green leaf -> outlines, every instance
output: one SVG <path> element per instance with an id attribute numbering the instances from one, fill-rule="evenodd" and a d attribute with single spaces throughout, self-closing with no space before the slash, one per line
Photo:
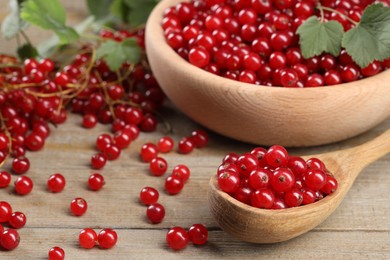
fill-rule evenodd
<path id="1" fill-rule="evenodd" d="M 338 56 L 341 49 L 341 43 L 344 31 L 342 26 L 339 22 L 335 21 L 321 22 L 316 16 L 312 16 L 305 21 L 298 29 L 297 32 L 300 37 L 300 45 L 303 57 L 308 58 L 318 55 L 324 52 L 329 53 L 335 56 Z"/>
<path id="2" fill-rule="evenodd" d="M 113 0 L 113 1 L 110 7 L 110 12 L 116 17 L 120 19 L 123 23 L 127 23 L 127 14 L 130 12 L 130 8 L 125 4 L 124 0 Z"/>
<path id="3" fill-rule="evenodd" d="M 103 43 L 97 50 L 97 58 L 103 58 L 111 70 L 114 71 L 118 70 L 124 62 L 129 61 L 133 64 L 137 64 L 140 60 L 141 54 L 141 50 L 137 43 L 136 38 L 129 38 L 122 42 L 118 42 L 111 40 Z"/>
<path id="4" fill-rule="evenodd" d="M 17 51 L 18 57 L 22 60 L 29 58 L 35 58 L 38 56 L 38 52 L 35 48 L 35 47 L 28 43 L 27 43 L 18 48 Z"/>
<path id="5" fill-rule="evenodd" d="M 134 27 L 136 27 L 146 23 L 148 17 L 150 13 L 155 6 L 158 2 L 157 0 L 124 0 L 124 3 L 130 8 L 130 12 L 128 12 L 127 16 L 127 20 L 130 25 Z"/>
<path id="6" fill-rule="evenodd" d="M 44 29 L 49 29 L 54 31 L 59 38 L 61 43 L 64 44 L 70 43 L 75 41 L 80 37 L 73 28 L 65 26 L 66 16 L 65 10 L 59 0 L 26 0 L 22 5 L 21 18 L 31 23 Z"/>
<path id="7" fill-rule="evenodd" d="M 100 1 L 92 0 L 87 0 L 87 5 L 90 12 L 96 19 L 97 20 L 103 19 L 107 17 L 110 13 L 110 7 L 113 1 L 114 0 L 98 0 Z"/>
<path id="8" fill-rule="evenodd" d="M 390 7 L 386 7 L 382 4 L 375 4 L 367 7 L 363 14 L 361 19 L 358 25 L 347 32 L 345 34 L 342 41 L 342 45 L 346 50 L 347 52 L 358 65 L 363 68 L 367 66 L 375 60 L 381 61 L 390 57 Z"/>
<path id="9" fill-rule="evenodd" d="M 20 30 L 24 29 L 28 26 L 27 22 L 20 19 L 19 11 L 20 9 L 19 1 L 23 1 L 22 0 L 16 1 L 18 0 L 10 0 L 9 3 L 9 13 L 4 19 L 1 25 L 1 30 L 2 34 L 5 39 L 10 39 L 14 37 Z"/>

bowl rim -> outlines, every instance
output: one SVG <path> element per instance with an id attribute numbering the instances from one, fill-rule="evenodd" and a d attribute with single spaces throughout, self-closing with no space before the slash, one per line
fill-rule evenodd
<path id="1" fill-rule="evenodd" d="M 273 93 L 281 92 L 288 93 L 297 93 L 297 88 L 299 91 L 303 91 L 308 94 L 310 93 L 315 96 L 319 92 L 325 91 L 330 92 L 329 88 L 338 91 L 344 91 L 347 89 L 351 89 L 357 91 L 363 87 L 365 83 L 373 78 L 378 78 L 383 77 L 390 78 L 390 69 L 385 70 L 375 75 L 350 82 L 326 86 L 295 88 L 291 88 L 280 86 L 273 86 L 259 85 L 237 81 L 213 74 L 191 64 L 186 60 L 179 56 L 176 51 L 167 44 L 161 24 L 163 17 L 163 13 L 165 9 L 181 2 L 189 2 L 189 0 L 161 0 L 153 10 L 149 17 L 146 26 L 147 31 L 153 30 L 155 33 L 146 33 L 146 36 L 152 39 L 151 41 L 158 45 L 161 54 L 166 59 L 170 59 L 173 66 L 180 68 L 181 71 L 191 71 L 195 76 L 203 79 L 206 81 L 213 81 L 218 80 L 221 84 L 214 85 L 222 89 L 230 89 L 232 84 L 236 85 L 235 87 L 246 91 L 255 92 L 262 91 Z M 146 44 L 146 49 L 149 47 Z"/>

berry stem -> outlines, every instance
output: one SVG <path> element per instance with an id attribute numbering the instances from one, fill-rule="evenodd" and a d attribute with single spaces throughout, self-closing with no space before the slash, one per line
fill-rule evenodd
<path id="1" fill-rule="evenodd" d="M 357 26 L 359 23 L 355 21 L 346 15 L 339 11 L 332 8 L 323 6 L 320 4 L 318 4 L 317 7 L 317 9 L 319 9 L 321 13 L 321 21 L 325 20 L 324 19 L 324 16 L 323 12 L 326 11 L 333 12 L 341 16 L 347 20 L 355 26 Z"/>

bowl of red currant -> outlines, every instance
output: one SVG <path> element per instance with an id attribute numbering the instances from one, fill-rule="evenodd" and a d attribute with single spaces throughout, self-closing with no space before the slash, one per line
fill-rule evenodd
<path id="1" fill-rule="evenodd" d="M 390 62 L 390 8 L 385 0 L 381 2 L 349 0 L 282 0 L 278 1 L 264 0 L 162 0 L 151 14 L 146 27 L 146 47 L 151 68 L 163 91 L 178 108 L 195 121 L 220 134 L 242 141 L 261 145 L 310 146 L 331 143 L 355 136 L 374 127 L 390 116 Z"/>

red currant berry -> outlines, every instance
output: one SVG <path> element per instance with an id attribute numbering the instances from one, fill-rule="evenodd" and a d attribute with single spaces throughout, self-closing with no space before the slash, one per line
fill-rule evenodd
<path id="1" fill-rule="evenodd" d="M 324 187 L 324 186 L 326 183 L 326 176 L 324 172 L 318 169 L 313 169 L 315 170 L 310 170 L 306 173 L 305 178 L 305 183 L 308 188 L 314 190 L 312 191 L 317 191 Z"/>
<path id="2" fill-rule="evenodd" d="M 31 192 L 33 188 L 33 182 L 29 177 L 25 176 L 21 176 L 17 178 L 14 183 L 16 193 L 20 195 L 25 195 Z"/>
<path id="3" fill-rule="evenodd" d="M 4 201 L 0 201 L 0 223 L 6 222 L 11 218 L 12 212 L 12 208 L 10 204 L 8 202 Z"/>
<path id="4" fill-rule="evenodd" d="M 150 205 L 157 202 L 159 197 L 159 193 L 155 188 L 151 187 L 145 187 L 141 190 L 140 195 L 140 200 L 143 204 L 148 205 Z"/>
<path id="5" fill-rule="evenodd" d="M 194 224 L 189 228 L 188 233 L 189 239 L 193 244 L 198 245 L 203 245 L 207 242 L 208 238 L 208 231 L 206 227 L 204 225 L 200 224 Z"/>
<path id="6" fill-rule="evenodd" d="M 184 181 L 182 182 L 186 182 L 189 179 L 190 175 L 190 169 L 185 165 L 181 164 L 176 166 L 175 166 L 173 170 L 171 175 L 174 176 L 181 178 Z"/>
<path id="7" fill-rule="evenodd" d="M 301 205 L 303 201 L 303 193 L 297 189 L 293 189 L 288 191 L 284 194 L 284 200 L 288 208 L 289 207 L 296 207 Z"/>
<path id="8" fill-rule="evenodd" d="M 11 180 L 11 175 L 6 171 L 0 171 L 0 188 L 4 188 L 8 186 Z"/>
<path id="9" fill-rule="evenodd" d="M 17 211 L 18 212 L 13 212 L 8 222 L 10 226 L 16 229 L 19 229 L 25 226 L 27 220 L 25 214 Z"/>
<path id="10" fill-rule="evenodd" d="M 167 136 L 164 136 L 158 141 L 157 145 L 159 152 L 166 153 L 170 152 L 173 148 L 174 144 L 174 142 L 172 138 Z"/>
<path id="11" fill-rule="evenodd" d="M 270 147 L 265 155 L 266 160 L 269 165 L 275 168 L 285 166 L 287 165 L 289 158 L 287 150 L 283 147 L 278 145 L 275 145 Z"/>
<path id="12" fill-rule="evenodd" d="M 330 194 L 336 191 L 337 190 L 338 184 L 337 180 L 332 176 L 328 175 L 326 178 L 326 180 L 325 185 L 321 188 L 321 192 L 325 193 L 326 194 Z"/>
<path id="13" fill-rule="evenodd" d="M 180 227 L 172 227 L 168 232 L 166 236 L 166 240 L 168 244 L 169 247 L 175 250 L 180 250 L 186 247 L 189 241 L 189 236 L 187 232 L 184 228 Z"/>
<path id="14" fill-rule="evenodd" d="M 208 142 L 208 135 L 205 131 L 201 130 L 196 130 L 194 131 L 193 131 L 191 135 L 192 135 L 192 140 L 196 147 L 198 148 L 202 148 L 206 146 Z"/>
<path id="15" fill-rule="evenodd" d="M 61 260 L 65 259 L 65 251 L 60 247 L 53 247 L 49 250 L 48 255 L 49 260 Z"/>
<path id="16" fill-rule="evenodd" d="M 149 168 L 151 173 L 155 176 L 161 176 L 166 172 L 168 165 L 165 159 L 160 157 L 155 157 L 157 158 L 153 158 L 150 162 Z"/>
<path id="17" fill-rule="evenodd" d="M 140 151 L 141 157 L 141 159 L 145 162 L 149 162 L 153 159 L 157 157 L 158 153 L 158 148 L 155 144 L 149 143 L 145 143 L 141 148 L 141 153 Z"/>
<path id="18" fill-rule="evenodd" d="M 94 114 L 92 114 L 88 113 L 90 114 L 86 114 L 83 116 L 83 120 L 82 123 L 83 127 L 89 129 L 95 127 L 98 121 L 97 116 Z"/>
<path id="19" fill-rule="evenodd" d="M 96 191 L 100 190 L 104 185 L 105 183 L 104 177 L 101 174 L 97 173 L 93 173 L 95 174 L 91 174 L 88 179 L 88 185 L 91 190 Z"/>
<path id="20" fill-rule="evenodd" d="M 82 216 L 87 210 L 88 205 L 86 201 L 82 198 L 76 198 L 72 200 L 70 205 L 70 209 L 73 215 L 78 216 Z"/>
<path id="21" fill-rule="evenodd" d="M 64 188 L 66 184 L 66 181 L 63 175 L 59 173 L 57 173 L 50 176 L 47 182 L 48 189 L 53 192 L 56 193 L 61 192 Z"/>
<path id="22" fill-rule="evenodd" d="M 147 209 L 146 214 L 149 220 L 154 224 L 160 223 L 163 219 L 165 215 L 165 209 L 161 204 L 157 203 L 152 203 L 154 204 L 150 204 Z"/>
<path id="23" fill-rule="evenodd" d="M 79 234 L 79 245 L 83 248 L 88 249 L 92 248 L 97 244 L 98 236 L 96 232 L 92 229 L 90 228 L 85 228 L 81 230 Z"/>
<path id="24" fill-rule="evenodd" d="M 262 188 L 264 189 L 257 190 L 254 192 L 253 192 L 251 200 L 251 204 L 253 207 L 269 209 L 272 208 L 273 205 L 275 200 L 275 196 L 273 192 L 270 189 L 266 188 Z"/>
<path id="25" fill-rule="evenodd" d="M 167 176 L 165 183 L 165 189 L 170 195 L 174 195 L 177 194 L 183 189 L 184 185 L 184 180 L 179 177 L 177 177 L 172 175 L 168 177 Z"/>
<path id="26" fill-rule="evenodd" d="M 112 144 L 109 144 L 104 148 L 103 153 L 106 156 L 107 160 L 115 160 L 119 158 L 121 151 L 116 145 Z"/>
<path id="27" fill-rule="evenodd" d="M 305 187 L 301 189 L 302 193 L 302 199 L 303 197 L 302 204 L 305 205 L 310 204 L 315 202 L 316 200 L 316 193 L 310 189 L 306 187 Z"/>
<path id="28" fill-rule="evenodd" d="M 104 249 L 109 249 L 115 246 L 117 242 L 118 238 L 117 233 L 112 229 L 107 228 L 101 230 L 98 235 L 98 242 L 100 247 Z"/>
<path id="29" fill-rule="evenodd" d="M 288 168 L 293 172 L 296 177 L 302 177 L 306 174 L 307 170 L 307 165 L 304 159 L 300 158 L 302 157 L 291 156 L 288 161 Z"/>
<path id="30" fill-rule="evenodd" d="M 98 154 L 94 154 L 91 158 L 91 167 L 94 169 L 100 169 L 104 167 L 106 163 L 107 159 L 105 155 L 101 153 L 96 153 Z"/>
<path id="31" fill-rule="evenodd" d="M 113 141 L 111 135 L 107 134 L 102 134 L 98 136 L 96 142 L 96 146 L 99 151 L 103 151 L 106 147 L 108 145 L 113 143 Z"/>
<path id="32" fill-rule="evenodd" d="M 192 64 L 195 66 L 202 68 L 208 65 L 210 61 L 210 55 L 208 51 L 204 48 L 200 46 L 201 47 L 195 47 L 190 50 L 189 53 L 188 57 L 191 64 Z"/>
<path id="33" fill-rule="evenodd" d="M 270 171 L 263 168 L 259 168 L 257 169 L 252 171 L 249 176 L 249 184 L 253 189 L 258 190 L 262 188 L 267 188 L 269 184 L 269 181 L 270 177 L 272 174 Z"/>
<path id="34" fill-rule="evenodd" d="M 240 184 L 240 178 L 238 173 L 236 172 L 226 170 L 218 174 L 217 179 L 219 188 L 223 191 L 227 193 L 232 193 L 236 191 L 239 188 Z"/>
<path id="35" fill-rule="evenodd" d="M 27 157 L 19 157 L 14 159 L 13 160 L 12 165 L 12 169 L 14 173 L 19 174 L 23 174 L 28 171 L 30 167 L 30 163 Z"/>
<path id="36" fill-rule="evenodd" d="M 4 231 L 3 232 L 0 236 L 0 246 L 4 249 L 9 251 L 14 249 L 19 245 L 20 239 L 19 233 L 16 230 L 12 229 L 8 229 Z"/>
<path id="37" fill-rule="evenodd" d="M 273 173 L 273 174 L 270 179 L 270 183 L 273 189 L 278 192 L 286 192 L 292 189 L 295 183 L 295 177 L 293 173 L 290 169 L 286 168 L 277 168 Z"/>
<path id="38" fill-rule="evenodd" d="M 194 149 L 195 145 L 193 140 L 191 139 L 193 138 L 184 137 L 179 141 L 178 148 L 179 152 L 183 154 L 187 154 L 191 152 Z"/>

